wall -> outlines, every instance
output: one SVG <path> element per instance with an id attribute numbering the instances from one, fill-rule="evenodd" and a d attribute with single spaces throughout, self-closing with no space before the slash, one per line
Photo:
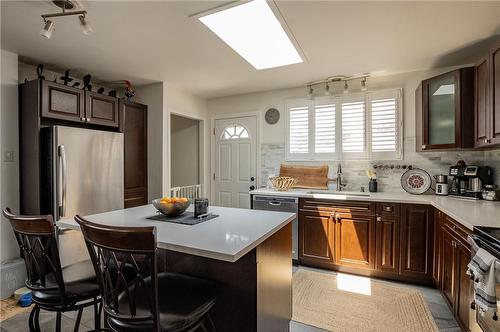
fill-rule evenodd
<path id="1" fill-rule="evenodd" d="M 199 121 L 172 114 L 171 119 L 171 183 L 172 187 L 199 184 Z"/>
<path id="2" fill-rule="evenodd" d="M 147 118 L 148 126 L 147 140 L 148 144 L 147 151 L 148 156 L 147 160 L 148 170 L 148 201 L 162 196 L 163 192 L 163 181 L 166 177 L 166 167 L 162 157 L 166 143 L 163 136 L 164 107 L 163 82 L 142 86 L 136 88 L 136 94 L 134 101 L 148 105 Z"/>
<path id="3" fill-rule="evenodd" d="M 208 134 L 210 131 L 210 126 L 207 115 L 207 107 L 206 100 L 191 94 L 183 90 L 173 86 L 165 85 L 164 90 L 166 101 L 168 118 L 167 133 L 170 133 L 171 126 L 170 119 L 170 115 L 180 115 L 195 120 L 199 120 L 199 133 L 200 141 L 199 145 L 200 175 L 199 181 L 202 185 L 203 196 L 209 194 L 210 176 L 210 137 Z M 171 158 L 167 158 L 168 168 L 168 178 L 167 183 L 170 188 L 171 184 Z M 168 142 L 169 150 L 165 156 L 170 156 L 171 143 Z"/>
<path id="4" fill-rule="evenodd" d="M 403 171 L 402 165 L 409 165 L 422 168 L 433 174 L 447 174 L 449 166 L 462 158 L 469 164 L 490 164 L 496 167 L 500 172 L 500 159 L 498 151 L 485 152 L 481 151 L 439 152 L 433 152 L 417 153 L 415 147 L 415 89 L 422 80 L 454 69 L 453 67 L 440 69 L 368 78 L 367 85 L 369 90 L 376 90 L 392 88 L 403 88 L 403 115 L 404 127 L 403 131 L 404 143 L 403 160 L 395 160 L 383 161 L 371 160 L 342 162 L 343 178 L 348 185 L 347 190 L 358 190 L 362 186 L 367 187 L 368 181 L 365 174 L 365 170 L 370 168 L 375 164 L 382 164 L 394 165 L 394 168 L 378 169 L 379 191 L 401 191 L 400 178 Z M 212 99 L 208 101 L 208 111 L 211 118 L 226 114 L 234 114 L 246 112 L 261 112 L 260 181 L 260 185 L 264 185 L 269 174 L 279 174 L 279 166 L 285 159 L 285 134 L 284 107 L 285 99 L 300 98 L 305 98 L 307 93 L 306 87 L 299 87 Z M 265 122 L 264 113 L 269 107 L 276 107 L 280 112 L 280 121 L 274 125 L 269 125 Z M 326 162 L 302 162 L 298 163 L 309 165 L 326 164 L 330 165 L 330 177 L 334 177 L 338 161 Z M 340 93 L 342 88 L 338 83 L 334 87 L 334 94 Z M 351 85 L 351 91 L 355 92 L 359 91 L 359 86 Z M 500 174 L 496 174 L 496 182 L 500 184 Z M 322 95 L 323 91 L 318 86 L 317 93 Z M 298 162 L 287 162 L 293 164 Z"/>
<path id="5" fill-rule="evenodd" d="M 18 121 L 18 58 L 17 54 L 1 50 L 1 55 L 0 59 L 1 65 L 0 116 L 0 143 L 1 147 L 0 206 L 2 210 L 6 207 L 10 207 L 15 212 L 19 212 L 19 168 Z M 1 220 L 0 225 L 0 262 L 14 258 L 19 257 L 19 250 L 11 228 L 9 224 L 6 220 Z M 13 161 L 7 162 L 5 158 L 5 152 L 13 151 Z"/>

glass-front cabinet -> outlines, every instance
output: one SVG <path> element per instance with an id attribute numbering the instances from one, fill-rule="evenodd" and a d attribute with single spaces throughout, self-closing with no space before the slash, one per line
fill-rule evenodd
<path id="1" fill-rule="evenodd" d="M 421 150 L 445 149 L 473 147 L 474 111 L 474 67 L 460 69 L 422 81 L 422 143 Z"/>

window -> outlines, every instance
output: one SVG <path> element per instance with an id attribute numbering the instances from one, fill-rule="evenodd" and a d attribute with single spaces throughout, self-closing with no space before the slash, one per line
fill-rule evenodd
<path id="1" fill-rule="evenodd" d="M 311 160 L 366 159 L 370 158 L 382 160 L 401 159 L 402 155 L 402 120 L 401 97 L 402 89 L 397 89 L 328 97 L 319 97 L 313 100 L 297 100 L 287 101 L 286 107 L 287 111 L 286 156 L 287 160 Z"/>
<path id="2" fill-rule="evenodd" d="M 240 125 L 234 124 L 225 128 L 222 134 L 222 139 L 228 140 L 249 138 L 249 135 L 247 129 Z"/>

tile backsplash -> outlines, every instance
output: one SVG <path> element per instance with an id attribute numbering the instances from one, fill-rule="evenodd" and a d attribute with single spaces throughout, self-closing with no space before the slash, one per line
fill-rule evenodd
<path id="1" fill-rule="evenodd" d="M 365 171 L 368 169 L 372 169 L 373 165 L 411 165 L 415 167 L 424 169 L 432 175 L 441 174 L 448 174 L 449 166 L 454 165 L 459 160 L 463 160 L 470 165 L 486 165 L 492 167 L 494 172 L 494 180 L 496 184 L 500 185 L 500 149 L 485 151 L 475 151 L 471 150 L 463 151 L 428 152 L 418 153 L 415 150 L 415 137 L 408 137 L 404 139 L 404 160 L 387 160 L 381 161 L 375 160 L 341 161 L 343 177 L 343 181 L 347 186 L 346 190 L 358 191 L 363 185 L 368 191 L 368 180 Z M 321 161 L 301 162 L 285 161 L 285 143 L 268 143 L 266 144 L 261 144 L 261 174 L 260 181 L 261 186 L 265 186 L 269 175 L 279 173 L 279 167 L 281 163 L 307 165 L 316 165 L 327 164 L 330 166 L 329 177 L 334 179 L 337 168 L 338 162 L 334 161 L 320 162 Z M 378 187 L 378 191 L 392 192 L 403 191 L 400 184 L 400 177 L 407 170 L 394 168 L 377 169 Z"/>

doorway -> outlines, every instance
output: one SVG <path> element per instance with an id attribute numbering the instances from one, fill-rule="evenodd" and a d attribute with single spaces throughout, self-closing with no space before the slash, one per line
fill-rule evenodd
<path id="1" fill-rule="evenodd" d="M 215 204 L 219 206 L 243 208 L 250 208 L 250 199 L 249 190 L 254 189 L 256 185 L 257 155 L 257 121 L 256 116 L 239 117 L 219 119 L 215 120 L 215 128 L 214 132 L 215 138 L 215 151 L 214 156 L 215 176 L 214 180 L 215 188 Z"/>
<path id="2" fill-rule="evenodd" d="M 200 184 L 200 120 L 189 118 L 174 114 L 171 114 L 170 134 L 171 144 L 171 188 L 196 186 Z"/>

